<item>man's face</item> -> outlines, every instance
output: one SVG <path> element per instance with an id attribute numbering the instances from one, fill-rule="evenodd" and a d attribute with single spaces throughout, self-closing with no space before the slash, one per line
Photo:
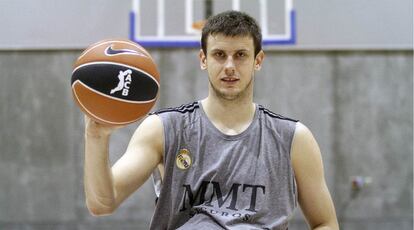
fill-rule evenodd
<path id="1" fill-rule="evenodd" d="M 239 98 L 240 96 L 253 93 L 253 81 L 254 71 L 260 69 L 264 55 L 261 50 L 255 58 L 253 39 L 249 36 L 228 37 L 221 34 L 210 35 L 207 40 L 207 56 L 201 49 L 200 54 L 200 64 L 202 69 L 206 69 L 208 72 L 211 92 L 223 99 L 232 100 Z"/>

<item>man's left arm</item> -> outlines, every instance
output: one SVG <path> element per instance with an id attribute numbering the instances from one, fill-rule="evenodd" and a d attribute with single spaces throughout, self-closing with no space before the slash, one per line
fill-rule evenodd
<path id="1" fill-rule="evenodd" d="M 300 206 L 305 217 L 311 228 L 321 230 L 339 229 L 334 206 L 328 189 L 325 181 L 323 165 L 321 154 L 318 144 L 308 128 L 302 124 L 298 122 L 296 126 L 295 134 L 292 143 L 291 154 L 291 158 L 298 190 L 298 197 Z"/>

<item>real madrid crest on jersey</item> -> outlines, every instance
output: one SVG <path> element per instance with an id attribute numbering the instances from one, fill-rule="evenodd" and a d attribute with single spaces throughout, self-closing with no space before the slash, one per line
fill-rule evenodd
<path id="1" fill-rule="evenodd" d="M 189 169 L 192 164 L 192 161 L 190 153 L 187 149 L 180 149 L 180 150 L 176 157 L 176 163 L 177 167 L 183 170 Z"/>

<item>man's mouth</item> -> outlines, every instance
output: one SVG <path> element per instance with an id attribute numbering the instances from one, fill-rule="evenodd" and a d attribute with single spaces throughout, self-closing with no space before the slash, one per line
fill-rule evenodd
<path id="1" fill-rule="evenodd" d="M 239 80 L 238 78 L 226 77 L 224 78 L 223 78 L 220 80 L 227 82 L 235 82 Z"/>

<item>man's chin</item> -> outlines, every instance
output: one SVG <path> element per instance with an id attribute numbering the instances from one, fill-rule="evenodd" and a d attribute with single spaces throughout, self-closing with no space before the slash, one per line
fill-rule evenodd
<path id="1" fill-rule="evenodd" d="M 216 90 L 216 95 L 220 98 L 225 100 L 232 101 L 236 100 L 240 97 L 241 93 L 239 92 L 227 92 L 219 91 L 217 92 Z"/>

